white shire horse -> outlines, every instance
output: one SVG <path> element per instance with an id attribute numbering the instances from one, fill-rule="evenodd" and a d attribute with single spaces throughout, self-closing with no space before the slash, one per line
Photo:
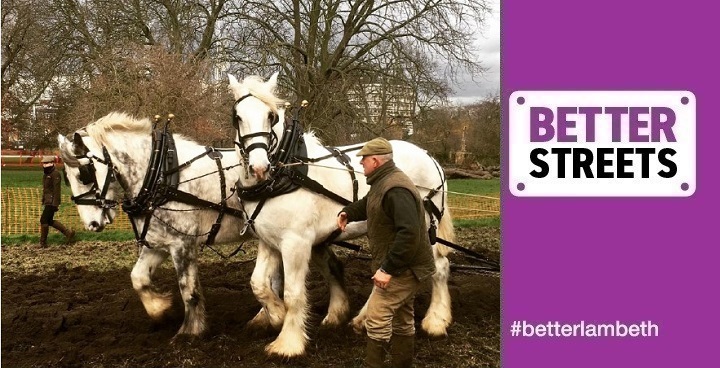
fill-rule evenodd
<path id="1" fill-rule="evenodd" d="M 244 200 L 242 204 L 248 214 L 254 214 L 262 204 L 253 221 L 253 228 L 260 241 L 258 258 L 251 280 L 252 289 L 263 308 L 251 323 L 260 326 L 282 327 L 277 339 L 265 348 L 268 353 L 288 357 L 298 356 L 304 353 L 308 338 L 306 333 L 307 303 L 305 282 L 313 246 L 322 242 L 337 229 L 336 217 L 343 204 L 302 186 L 294 192 L 270 198 L 264 201 Z M 285 111 L 280 107 L 283 101 L 274 95 L 278 73 L 266 81 L 256 76 L 246 77 L 241 83 L 233 76 L 229 74 L 229 88 L 236 101 L 233 107 L 232 116 L 236 131 L 236 150 L 246 173 L 239 178 L 238 191 L 251 190 L 268 182 L 279 167 L 271 167 L 271 156 L 278 153 L 278 144 L 287 132 L 283 126 Z M 437 195 L 432 196 L 432 200 L 444 213 L 438 227 L 438 236 L 449 241 L 455 240 L 451 217 L 447 208 L 446 185 L 442 171 L 437 162 L 418 146 L 402 141 L 392 141 L 395 162 L 414 182 L 423 198 L 433 189 L 437 189 Z M 329 157 L 309 165 L 307 175 L 333 193 L 352 201 L 354 197 L 350 170 L 329 153 L 312 133 L 305 133 L 302 138 L 307 149 L 307 158 Z M 431 303 L 421 326 L 431 336 L 445 335 L 451 320 L 451 303 L 447 285 L 449 274 L 448 247 L 436 243 L 433 247 L 437 271 L 434 276 Z M 338 324 L 345 318 L 349 308 L 347 299 L 338 299 L 330 303 L 328 314 L 322 324 Z M 358 172 L 359 198 L 365 195 L 369 189 L 355 153 L 362 145 L 358 145 L 356 149 L 348 153 L 352 170 Z M 337 240 L 352 239 L 366 234 L 366 222 L 350 224 Z M 274 293 L 271 281 L 283 266 L 284 294 Z M 356 331 L 362 331 L 367 304 L 353 320 L 352 324 Z M 337 147 L 342 151 L 348 147 Z"/>
<path id="2" fill-rule="evenodd" d="M 206 330 L 205 301 L 199 279 L 197 261 L 198 245 L 207 237 L 196 236 L 207 232 L 218 218 L 216 211 L 194 206 L 176 202 L 169 202 L 154 212 L 145 238 L 149 245 L 141 248 L 140 254 L 131 274 L 132 283 L 150 317 L 156 320 L 162 319 L 171 306 L 171 294 L 157 292 L 153 286 L 152 277 L 155 270 L 170 254 L 177 273 L 180 290 L 185 307 L 185 319 L 177 334 L 199 335 Z M 102 198 L 114 202 L 121 187 L 127 193 L 136 194 L 140 191 L 148 166 L 151 149 L 151 123 L 149 119 L 138 120 L 121 113 L 111 113 L 73 134 L 73 138 L 58 137 L 61 156 L 65 164 L 68 179 L 74 196 L 80 196 L 84 193 L 100 196 L 103 187 L 108 186 L 107 195 Z M 206 156 L 180 171 L 180 189 L 189 193 L 196 193 L 209 201 L 220 203 L 222 197 L 219 182 L 218 168 L 214 160 Z M 100 231 L 113 219 L 102 206 L 78 205 L 78 210 L 87 230 Z M 239 234 L 244 222 L 232 216 L 224 216 L 216 242 L 238 241 L 243 239 Z M 204 152 L 205 148 L 176 134 L 175 140 L 179 162 L 184 162 Z M 237 158 L 226 153 L 222 159 L 222 167 L 230 167 L 237 163 Z M 237 180 L 240 171 L 236 168 L 224 172 L 227 182 Z M 112 164 L 116 170 L 114 183 L 108 185 L 108 164 Z M 228 206 L 239 209 L 240 203 L 232 196 L 228 200 Z M 136 224 L 140 229 L 144 227 L 145 218 L 138 218 Z M 94 182 L 86 176 L 94 170 Z M 216 173 L 194 180 L 189 180 L 215 171 Z"/>
<path id="3" fill-rule="evenodd" d="M 114 218 L 120 192 L 124 191 L 126 196 L 136 197 L 143 186 L 151 154 L 151 122 L 147 119 L 136 119 L 122 113 L 112 113 L 79 130 L 70 137 L 58 136 L 60 153 L 65 165 L 66 175 L 85 228 L 91 231 L 102 231 Z M 150 317 L 160 321 L 171 306 L 171 293 L 158 293 L 153 285 L 153 273 L 170 254 L 177 273 L 178 283 L 185 309 L 184 321 L 177 335 L 199 335 L 206 331 L 205 301 L 198 274 L 198 246 L 207 239 L 209 231 L 218 219 L 218 211 L 206 207 L 171 200 L 153 211 L 145 238 L 147 245 L 141 247 L 140 254 L 131 274 L 132 284 Z M 238 179 L 241 172 L 237 165 L 237 158 L 233 151 L 220 152 L 208 149 L 179 135 L 174 135 L 178 165 L 194 159 L 192 163 L 180 170 L 177 189 L 218 205 L 225 199 L 227 208 L 241 209 L 238 199 L 228 190 Z M 222 218 L 220 228 L 215 238 L 216 243 L 247 240 L 251 234 L 240 235 L 246 221 L 228 213 Z M 323 274 L 333 285 L 342 282 L 330 275 L 328 263 L 333 256 L 321 252 L 314 258 Z M 227 190 L 222 194 L 219 170 L 223 172 Z M 141 216 L 136 223 L 138 230 L 144 227 L 145 217 Z"/>

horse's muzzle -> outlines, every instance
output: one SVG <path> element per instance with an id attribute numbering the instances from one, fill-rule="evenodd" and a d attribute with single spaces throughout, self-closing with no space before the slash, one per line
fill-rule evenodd
<path id="1" fill-rule="evenodd" d="M 253 173 L 257 181 L 263 181 L 267 179 L 268 174 L 270 166 L 268 165 L 263 167 L 259 166 L 254 166 L 252 167 Z"/>
<path id="2" fill-rule="evenodd" d="M 101 224 L 96 221 L 92 221 L 91 223 L 87 225 L 87 229 L 90 231 L 96 232 L 100 232 L 104 229 L 105 225 L 106 224 Z"/>

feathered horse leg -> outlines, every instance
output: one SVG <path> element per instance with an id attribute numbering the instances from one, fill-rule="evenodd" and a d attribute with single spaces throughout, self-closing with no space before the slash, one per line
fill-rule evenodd
<path id="1" fill-rule="evenodd" d="M 177 334 L 178 335 L 187 335 L 198 336 L 205 332 L 207 327 L 206 323 L 205 300 L 200 283 L 198 272 L 197 251 L 195 244 L 185 242 L 171 247 L 171 252 L 173 261 L 178 279 L 178 283 L 185 308 L 185 316 L 184 321 Z"/>
<path id="2" fill-rule="evenodd" d="M 258 313 L 248 324 L 248 328 L 264 329 L 271 326 L 276 329 L 281 330 L 285 316 L 285 306 L 279 295 L 282 291 L 282 281 L 277 278 L 282 276 L 280 267 L 282 262 L 279 252 L 271 248 L 265 243 L 260 241 L 258 245 L 258 253 L 256 261 L 256 265 L 251 276 L 251 287 L 256 298 L 263 307 Z"/>
<path id="3" fill-rule="evenodd" d="M 152 280 L 153 273 L 158 267 L 169 255 L 167 251 L 142 247 L 139 256 L 131 273 L 132 284 L 148 314 L 152 319 L 157 321 L 162 320 L 165 314 L 172 304 L 172 297 L 171 293 L 160 293 L 156 291 L 153 285 Z"/>

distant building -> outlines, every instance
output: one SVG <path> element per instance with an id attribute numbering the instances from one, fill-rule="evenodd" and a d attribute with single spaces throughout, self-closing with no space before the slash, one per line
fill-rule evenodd
<path id="1" fill-rule="evenodd" d="M 380 126 L 383 131 L 389 131 L 391 138 L 405 138 L 415 133 L 412 121 L 416 113 L 416 100 L 414 91 L 409 85 L 393 83 L 361 83 L 348 92 L 348 100 L 356 109 L 360 118 L 364 123 Z"/>

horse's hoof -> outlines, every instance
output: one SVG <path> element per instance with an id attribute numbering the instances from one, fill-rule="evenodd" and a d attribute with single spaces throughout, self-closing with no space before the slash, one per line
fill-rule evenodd
<path id="1" fill-rule="evenodd" d="M 270 330 L 271 326 L 267 318 L 257 318 L 257 317 L 247 322 L 245 328 L 252 331 L 263 331 Z"/>
<path id="2" fill-rule="evenodd" d="M 364 320 L 365 319 L 356 317 L 349 323 L 349 325 L 353 330 L 353 332 L 359 335 L 360 335 L 364 334 L 365 328 L 364 324 Z"/>
<path id="3" fill-rule="evenodd" d="M 321 324 L 322 327 L 333 328 L 334 328 L 341 325 L 343 323 L 342 322 L 338 317 L 334 316 L 327 315 L 322 321 Z"/>
<path id="4" fill-rule="evenodd" d="M 321 322 L 321 326 L 328 327 L 337 327 L 342 325 L 347 319 L 349 315 L 349 305 L 344 302 L 340 308 L 335 308 L 328 310 L 327 314 Z"/>
<path id="5" fill-rule="evenodd" d="M 436 338 L 441 338 L 447 336 L 447 329 L 451 321 L 449 320 L 438 318 L 433 318 L 430 316 L 426 316 L 423 320 L 421 326 L 422 330 L 426 332 L 428 336 Z"/>
<path id="6" fill-rule="evenodd" d="M 265 349 L 266 353 L 270 356 L 275 356 L 283 359 L 287 359 L 299 357 L 304 355 L 305 348 L 303 343 L 298 344 L 294 344 L 293 343 L 291 347 L 277 339 L 266 346 Z"/>
<path id="7" fill-rule="evenodd" d="M 167 314 L 172 306 L 172 293 L 149 293 L 147 294 L 141 294 L 141 299 L 149 317 L 155 321 L 161 322 L 167 318 Z"/>

